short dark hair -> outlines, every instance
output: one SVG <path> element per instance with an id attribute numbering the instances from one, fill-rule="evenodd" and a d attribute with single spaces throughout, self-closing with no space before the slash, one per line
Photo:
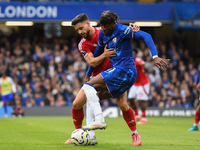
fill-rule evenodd
<path id="1" fill-rule="evenodd" d="M 77 15 L 73 20 L 72 19 L 71 25 L 75 25 L 80 22 L 89 21 L 89 20 L 88 16 L 84 13 L 82 14 Z"/>
<path id="2" fill-rule="evenodd" d="M 119 18 L 117 14 L 112 11 L 108 10 L 106 12 L 105 10 L 102 14 L 101 12 L 100 19 L 100 24 L 102 25 L 114 23 L 118 23 L 119 22 Z"/>

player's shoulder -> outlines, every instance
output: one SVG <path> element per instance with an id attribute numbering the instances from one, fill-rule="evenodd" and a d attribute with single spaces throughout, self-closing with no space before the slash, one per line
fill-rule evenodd
<path id="1" fill-rule="evenodd" d="M 81 45 L 87 41 L 87 39 L 86 38 L 82 38 L 79 43 L 79 45 Z"/>
<path id="2" fill-rule="evenodd" d="M 78 45 L 78 49 L 81 50 L 82 50 L 82 47 L 87 43 L 87 39 L 86 38 L 82 38 L 79 43 Z"/>
<path id="3" fill-rule="evenodd" d="M 143 61 L 141 58 L 137 57 L 135 59 L 135 63 L 137 64 L 141 64 Z"/>
<path id="4" fill-rule="evenodd" d="M 123 34 L 128 34 L 132 31 L 131 27 L 127 26 L 128 25 L 118 24 L 118 31 Z"/>
<path id="5" fill-rule="evenodd" d="M 141 61 L 143 60 L 139 57 L 137 57 L 136 56 L 135 61 Z"/>
<path id="6" fill-rule="evenodd" d="M 9 81 L 13 81 L 13 79 L 11 77 L 7 76 L 7 78 Z"/>

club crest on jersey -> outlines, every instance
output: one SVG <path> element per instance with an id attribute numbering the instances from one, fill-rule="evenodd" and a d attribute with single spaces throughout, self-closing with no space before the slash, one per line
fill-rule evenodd
<path id="1" fill-rule="evenodd" d="M 115 43 L 117 42 L 117 37 L 113 38 L 112 42 Z"/>

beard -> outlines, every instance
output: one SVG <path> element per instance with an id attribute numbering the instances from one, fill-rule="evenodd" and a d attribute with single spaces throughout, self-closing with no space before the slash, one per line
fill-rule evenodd
<path id="1" fill-rule="evenodd" d="M 88 38 L 90 33 L 90 30 L 87 30 L 86 33 L 81 34 L 82 38 Z"/>

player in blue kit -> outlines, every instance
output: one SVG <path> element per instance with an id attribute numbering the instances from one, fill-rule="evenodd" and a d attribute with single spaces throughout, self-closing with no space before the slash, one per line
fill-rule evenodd
<path id="1" fill-rule="evenodd" d="M 138 146 L 141 145 L 141 139 L 136 129 L 135 117 L 132 109 L 128 106 L 127 99 L 127 90 L 132 86 L 136 79 L 137 73 L 133 57 L 132 48 L 132 37 L 142 38 L 145 42 L 151 51 L 152 55 L 154 59 L 155 65 L 164 67 L 168 66 L 165 61 L 169 61 L 169 59 L 163 59 L 158 57 L 156 49 L 152 39 L 150 35 L 144 32 L 138 32 L 138 34 L 133 33 L 130 27 L 121 24 L 117 24 L 118 16 L 114 12 L 110 11 L 104 11 L 100 17 L 100 24 L 102 29 L 99 34 L 99 40 L 97 48 L 95 51 L 94 56 L 98 56 L 105 51 L 110 51 L 110 53 L 116 52 L 116 56 L 110 58 L 111 65 L 111 69 L 104 71 L 83 85 L 82 89 L 84 90 L 87 100 L 89 104 L 93 110 L 95 117 L 95 121 L 90 125 L 82 127 L 85 130 L 106 129 L 107 125 L 102 114 L 98 108 L 100 95 L 96 92 L 102 91 L 106 91 L 108 97 L 116 98 L 116 101 L 122 111 L 124 119 L 130 128 L 134 146 Z M 73 108 L 80 109 L 85 104 L 82 102 L 74 100 L 73 104 Z"/>
<path id="2" fill-rule="evenodd" d="M 90 125 L 82 127 L 85 130 L 89 130 L 102 129 L 108 127 L 102 115 L 94 106 L 99 102 L 98 91 L 107 91 L 108 97 L 116 98 L 117 104 L 120 104 L 120 108 L 122 111 L 123 116 L 128 125 L 131 130 L 132 137 L 134 146 L 139 146 L 141 143 L 141 139 L 136 129 L 135 120 L 134 114 L 132 109 L 128 106 L 127 99 L 127 90 L 133 85 L 137 75 L 137 73 L 133 57 L 132 48 L 132 41 L 133 33 L 130 27 L 121 24 L 117 24 L 118 20 L 118 16 L 112 11 L 104 11 L 100 17 L 100 24 L 102 29 L 99 34 L 99 40 L 97 48 L 95 51 L 94 56 L 98 56 L 105 51 L 110 51 L 111 53 L 116 52 L 116 56 L 110 58 L 111 66 L 112 68 L 103 72 L 92 79 L 88 82 L 84 84 L 82 88 L 84 91 L 87 98 L 89 104 L 92 108 L 94 112 L 95 117 L 95 121 Z M 137 32 L 140 34 L 134 34 L 135 37 L 144 39 L 145 42 L 151 51 L 155 63 L 158 67 L 163 66 L 161 67 L 166 67 L 167 65 L 165 61 L 170 61 L 167 59 L 162 59 L 157 56 L 157 52 L 154 44 L 152 39 L 150 35 L 144 32 Z M 77 101 L 73 101 L 73 108 L 79 109 L 82 107 L 83 103 Z"/>

